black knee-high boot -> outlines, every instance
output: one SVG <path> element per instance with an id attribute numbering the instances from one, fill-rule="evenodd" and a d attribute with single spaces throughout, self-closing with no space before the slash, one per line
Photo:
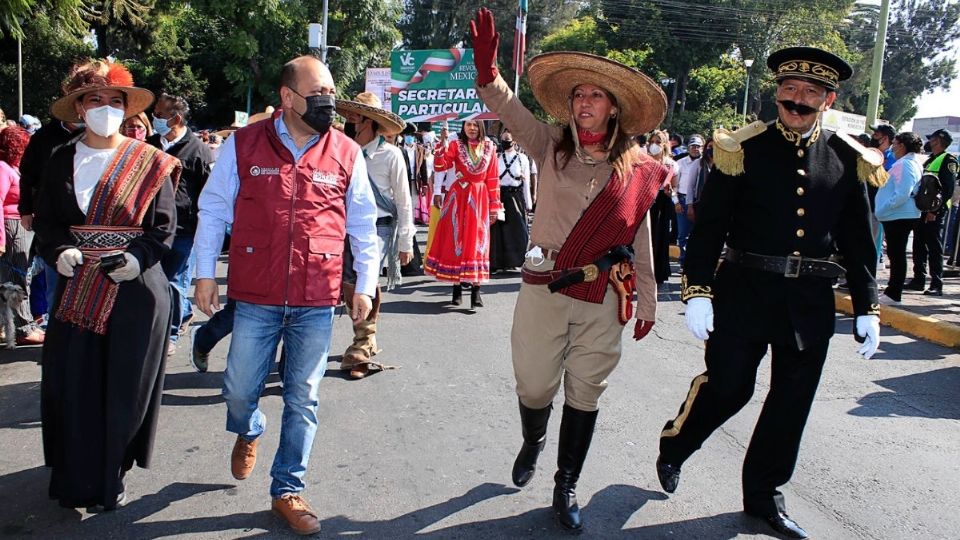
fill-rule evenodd
<path id="1" fill-rule="evenodd" d="M 512 475 L 512 481 L 516 486 L 521 487 L 527 485 L 534 475 L 538 458 L 545 445 L 547 424 L 551 413 L 552 405 L 539 409 L 532 409 L 525 406 L 520 401 L 519 406 L 522 427 L 523 443 L 513 466 Z"/>
<path id="2" fill-rule="evenodd" d="M 559 523 L 565 529 L 577 531 L 583 528 L 575 490 L 593 435 L 598 411 L 586 412 L 564 405 L 559 437 L 558 460 L 558 470 L 555 476 L 555 485 L 553 501 L 553 507 Z"/>

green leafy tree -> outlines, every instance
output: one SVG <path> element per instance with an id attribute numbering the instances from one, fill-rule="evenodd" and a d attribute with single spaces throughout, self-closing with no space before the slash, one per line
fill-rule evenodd
<path id="1" fill-rule="evenodd" d="M 72 64 L 93 54 L 93 48 L 79 37 L 67 31 L 57 18 L 41 10 L 25 21 L 22 28 L 24 37 L 22 44 L 23 66 L 24 112 L 48 121 L 50 104 L 61 96 L 61 85 Z M 0 39 L 0 105 L 10 117 L 14 117 L 17 110 L 17 73 L 16 42 L 12 37 Z"/>
<path id="2" fill-rule="evenodd" d="M 894 0 L 891 5 L 885 52 L 880 100 L 880 116 L 898 127 L 916 115 L 916 100 L 924 93 L 940 88 L 946 89 L 957 75 L 955 54 L 951 49 L 960 35 L 960 3 L 937 0 Z M 850 24 L 844 36 L 850 46 L 860 52 L 860 60 L 856 64 L 857 78 L 839 98 L 849 110 L 864 112 L 867 107 L 870 74 L 879 12 L 876 6 L 863 5 L 858 7 L 850 17 Z"/>
<path id="3" fill-rule="evenodd" d="M 0 38 L 10 37 L 23 39 L 25 37 L 23 25 L 34 17 L 43 17 L 49 19 L 49 24 L 56 26 L 62 31 L 78 37 L 86 32 L 86 25 L 85 18 L 92 17 L 94 13 L 83 0 L 0 0 Z"/>

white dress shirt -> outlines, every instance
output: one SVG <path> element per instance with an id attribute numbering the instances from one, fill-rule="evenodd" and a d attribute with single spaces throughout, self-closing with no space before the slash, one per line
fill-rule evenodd
<path id="1" fill-rule="evenodd" d="M 414 224 L 410 191 L 404 172 L 404 160 L 399 148 L 385 141 L 383 137 L 378 136 L 362 147 L 370 177 L 377 186 L 383 196 L 393 201 L 397 208 L 398 232 L 398 248 L 400 252 L 411 252 L 413 248 L 413 241 L 416 231 Z M 384 217 L 389 215 L 386 211 L 378 207 L 377 212 L 378 217 Z"/>

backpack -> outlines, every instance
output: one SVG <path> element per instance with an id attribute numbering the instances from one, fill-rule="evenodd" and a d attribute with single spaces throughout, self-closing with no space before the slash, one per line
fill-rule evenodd
<path id="1" fill-rule="evenodd" d="M 939 179 L 937 175 L 930 173 L 925 173 L 921 178 L 914 196 L 914 201 L 917 208 L 922 212 L 937 212 L 943 206 L 942 193 L 942 187 Z"/>

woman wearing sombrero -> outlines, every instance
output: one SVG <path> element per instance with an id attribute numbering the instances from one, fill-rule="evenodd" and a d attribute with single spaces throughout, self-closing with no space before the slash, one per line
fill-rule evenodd
<path id="1" fill-rule="evenodd" d="M 148 144 L 123 136 L 119 131 L 124 120 L 146 110 L 154 100 L 152 92 L 133 86 L 133 77 L 123 65 L 104 61 L 92 61 L 75 65 L 64 86 L 64 96 L 51 105 L 51 115 L 64 122 L 86 124 L 84 136 L 56 150 L 44 169 L 43 190 L 38 198 L 34 224 L 40 254 L 60 275 L 42 357 L 41 403 L 45 462 L 52 469 L 49 494 L 63 506 L 113 509 L 124 501 L 123 475 L 135 464 L 149 466 L 161 398 L 171 302 L 168 282 L 158 262 L 171 245 L 175 230 L 174 186 L 180 176 L 180 162 Z"/>
<path id="2" fill-rule="evenodd" d="M 562 123 L 558 126 L 541 123 L 526 109 L 499 75 L 495 62 L 499 40 L 491 11 L 481 8 L 471 26 L 479 92 L 486 105 L 498 115 L 540 168 L 539 196 L 514 317 L 511 343 L 524 442 L 513 468 L 513 483 L 524 487 L 531 479 L 543 447 L 552 400 L 563 382 L 565 402 L 561 423 L 553 508 L 562 527 L 575 530 L 582 529 L 575 489 L 594 431 L 599 398 L 607 385 L 606 379 L 620 360 L 622 327 L 631 317 L 634 284 L 638 298 L 634 338 L 639 340 L 649 332 L 655 319 L 656 296 L 647 213 L 668 170 L 637 150 L 632 136 L 650 131 L 665 117 L 666 97 L 653 80 L 630 68 L 598 56 L 572 52 L 556 52 L 539 55 L 529 63 L 529 78 L 535 97 L 547 112 Z"/>

